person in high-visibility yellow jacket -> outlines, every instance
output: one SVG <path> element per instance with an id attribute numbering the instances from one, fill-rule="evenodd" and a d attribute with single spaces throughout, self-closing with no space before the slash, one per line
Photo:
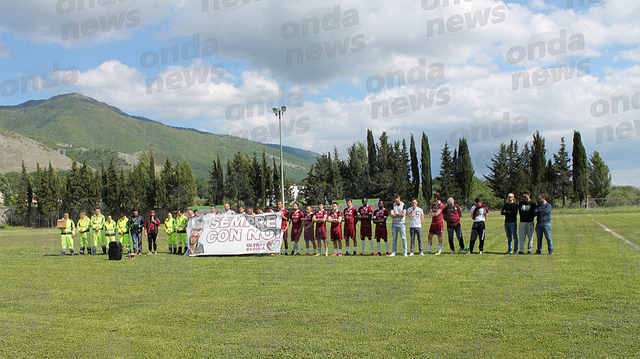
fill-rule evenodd
<path id="1" fill-rule="evenodd" d="M 181 210 L 177 211 L 178 216 L 176 219 L 177 242 L 178 248 L 178 254 L 182 254 L 182 248 L 184 247 L 185 253 L 187 249 L 186 232 L 188 222 L 187 218 Z"/>
<path id="2" fill-rule="evenodd" d="M 169 212 L 164 222 L 165 227 L 165 231 L 167 235 L 168 243 L 169 253 L 177 253 L 176 236 L 175 220 L 172 216 L 171 212 Z"/>
<path id="3" fill-rule="evenodd" d="M 130 254 L 131 252 L 131 241 L 129 231 L 129 220 L 123 212 L 120 218 L 117 223 L 117 229 L 119 241 L 124 245 L 122 246 L 127 248 L 127 253 Z"/>
<path id="4" fill-rule="evenodd" d="M 91 224 L 90 220 L 86 215 L 84 211 L 80 213 L 80 217 L 77 222 L 77 229 L 79 234 L 80 250 L 81 255 L 85 254 L 85 249 L 87 254 L 91 254 L 90 236 Z"/>
<path id="5" fill-rule="evenodd" d="M 93 240 L 92 247 L 92 252 L 95 256 L 97 249 L 98 242 L 102 245 L 103 254 L 106 254 L 107 252 L 106 244 L 107 242 L 104 237 L 104 227 L 105 217 L 100 213 L 100 209 L 96 207 L 94 214 L 91 219 L 92 235 L 93 233 L 92 240 Z"/>
<path id="6" fill-rule="evenodd" d="M 112 219 L 111 215 L 108 215 L 106 220 L 104 224 L 104 237 L 107 242 L 109 242 L 116 241 L 116 222 Z"/>
<path id="7" fill-rule="evenodd" d="M 69 217 L 68 213 L 64 213 L 63 217 L 66 222 L 66 228 L 59 228 L 61 232 L 61 255 L 66 255 L 66 250 L 68 247 L 72 256 L 74 253 L 74 243 L 73 236 L 75 233 L 75 224 Z"/>

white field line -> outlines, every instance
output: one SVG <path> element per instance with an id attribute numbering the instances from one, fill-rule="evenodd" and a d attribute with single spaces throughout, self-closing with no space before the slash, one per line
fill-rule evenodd
<path id="1" fill-rule="evenodd" d="M 640 246 L 637 245 L 631 242 L 625 238 L 613 231 L 608 228 L 594 219 L 592 218 L 593 221 L 599 225 L 606 231 L 612 234 L 631 246 L 635 248 L 636 250 L 640 250 Z"/>

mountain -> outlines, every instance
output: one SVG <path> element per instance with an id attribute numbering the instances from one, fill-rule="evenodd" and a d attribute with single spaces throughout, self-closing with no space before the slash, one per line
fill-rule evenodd
<path id="1" fill-rule="evenodd" d="M 51 162 L 55 169 L 64 170 L 71 169 L 72 159 L 34 140 L 0 128 L 0 153 L 3 153 L 0 157 L 0 173 L 15 172 L 20 172 L 22 169 L 21 165 L 23 160 L 28 173 L 36 170 L 36 163 L 39 162 L 43 168 Z"/>
<path id="2" fill-rule="evenodd" d="M 219 155 L 223 164 L 240 150 L 245 151 L 252 157 L 254 150 L 261 156 L 263 149 L 269 158 L 274 157 L 279 159 L 279 148 L 228 135 L 218 135 L 191 129 L 170 127 L 147 118 L 131 116 L 112 106 L 82 95 L 74 93 L 52 97 L 47 100 L 34 100 L 13 106 L 0 106 L 0 127 L 37 141 L 46 146 L 80 162 L 84 160 L 92 167 L 99 168 L 102 161 L 107 163 L 114 157 L 117 164 L 133 165 L 141 151 L 152 152 L 158 165 L 162 165 L 168 156 L 175 162 L 184 157 L 191 165 L 196 177 L 207 177 L 213 161 Z M 305 177 L 317 153 L 287 147 L 284 156 L 284 165 L 287 177 L 298 182 Z M 0 172 L 7 172 L 4 168 L 0 166 Z"/>

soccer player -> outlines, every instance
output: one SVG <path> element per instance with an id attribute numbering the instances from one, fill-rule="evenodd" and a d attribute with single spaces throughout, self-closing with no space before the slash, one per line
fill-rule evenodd
<path id="1" fill-rule="evenodd" d="M 325 256 L 328 256 L 328 247 L 326 233 L 326 228 L 325 224 L 328 216 L 328 212 L 323 209 L 323 204 L 319 203 L 318 207 L 318 211 L 315 212 L 314 217 L 312 221 L 316 224 L 316 233 L 315 237 L 317 242 L 318 251 L 321 251 L 322 245 L 320 244 L 324 243 L 325 249 Z"/>
<path id="2" fill-rule="evenodd" d="M 443 215 L 444 219 L 447 223 L 448 238 L 451 251 L 451 254 L 455 254 L 454 233 L 458 239 L 459 245 L 459 253 L 462 254 L 466 253 L 469 249 L 464 247 L 464 242 L 460 222 L 462 215 L 462 210 L 460 206 L 455 203 L 454 199 L 450 197 L 447 201 L 448 204 L 443 211 Z"/>
<path id="3" fill-rule="evenodd" d="M 376 225 L 375 230 L 375 238 L 377 241 L 377 248 L 378 252 L 374 256 L 381 256 L 380 243 L 381 239 L 385 241 L 386 249 L 386 256 L 389 256 L 389 252 L 388 235 L 386 225 L 386 221 L 389 215 L 388 210 L 384 208 L 384 203 L 381 199 L 378 203 L 378 209 L 373 212 L 373 221 Z"/>
<path id="4" fill-rule="evenodd" d="M 485 222 L 488 216 L 489 209 L 481 200 L 478 196 L 474 201 L 475 205 L 471 207 L 470 211 L 472 214 L 473 221 L 469 251 L 465 254 L 472 254 L 474 248 L 476 239 L 479 238 L 479 254 L 483 254 L 485 231 Z"/>
<path id="5" fill-rule="evenodd" d="M 501 214 L 505 216 L 505 220 L 504 225 L 507 238 L 508 242 L 508 251 L 504 254 L 517 254 L 518 250 L 519 241 L 518 240 L 517 225 L 518 203 L 515 202 L 515 195 L 512 193 L 508 193 L 507 198 L 508 202 L 504 204 L 502 209 Z"/>
<path id="6" fill-rule="evenodd" d="M 292 208 L 293 206 L 293 213 L 291 213 L 290 218 L 292 229 L 291 233 L 292 233 L 291 239 L 293 243 L 293 247 L 292 254 L 295 250 L 296 255 L 300 255 L 299 241 L 302 231 L 301 229 L 302 225 L 302 219 L 304 218 L 304 214 L 301 210 L 300 212 L 298 203 L 293 203 Z M 309 249 L 307 245 L 307 254 L 309 253 Z"/>
<path id="7" fill-rule="evenodd" d="M 350 255 L 350 250 L 349 239 L 352 239 L 353 243 L 353 255 L 357 255 L 357 239 L 355 238 L 356 232 L 355 226 L 357 219 L 357 210 L 353 206 L 352 201 L 349 197 L 346 201 L 348 207 L 344 209 L 344 238 L 346 242 L 346 251 L 345 255 Z"/>
<path id="8" fill-rule="evenodd" d="M 288 255 L 288 233 L 287 228 L 289 220 L 289 213 L 287 209 L 283 208 L 283 204 L 282 201 L 278 201 L 277 204 L 278 212 L 280 212 L 282 217 L 281 228 L 283 232 L 283 239 L 285 248 L 284 253 L 284 255 Z M 295 254 L 294 250 L 292 250 L 291 255 Z"/>
<path id="9" fill-rule="evenodd" d="M 523 193 L 523 200 L 519 202 L 519 211 L 520 219 L 519 230 L 520 250 L 517 254 L 524 254 L 525 245 L 525 241 L 528 236 L 527 254 L 531 254 L 532 245 L 534 229 L 534 223 L 536 203 L 530 199 L 530 192 L 526 189 Z"/>
<path id="10" fill-rule="evenodd" d="M 306 213 L 303 219 L 304 221 L 304 237 L 306 244 L 307 256 L 310 255 L 310 241 L 313 246 L 314 252 L 314 256 L 320 256 L 320 250 L 316 246 L 314 235 L 314 227 L 313 222 L 314 214 L 312 210 L 311 206 L 307 205 L 306 208 Z"/>
<path id="11" fill-rule="evenodd" d="M 373 213 L 373 209 L 368 203 L 367 198 L 362 198 L 362 206 L 358 210 L 358 220 L 361 224 L 360 230 L 361 246 L 361 255 L 365 255 L 365 238 L 368 238 L 370 243 L 371 255 L 374 256 L 375 254 L 373 243 L 373 238 L 372 233 L 371 222 Z"/>
<path id="12" fill-rule="evenodd" d="M 405 219 L 407 211 L 406 205 L 401 201 L 400 195 L 396 193 L 394 196 L 394 201 L 391 212 L 392 222 L 393 250 L 390 257 L 396 256 L 397 246 L 397 238 L 399 234 L 403 243 L 403 248 L 404 256 L 407 257 L 407 251 L 406 230 Z"/>
<path id="13" fill-rule="evenodd" d="M 424 255 L 423 251 L 422 234 L 422 225 L 424 218 L 424 213 L 422 209 L 418 205 L 417 199 L 414 198 L 412 201 L 412 206 L 408 210 L 408 216 L 410 219 L 410 226 L 411 248 L 409 256 L 414 256 L 414 246 L 416 237 L 417 237 L 419 250 L 420 255 Z"/>
<path id="14" fill-rule="evenodd" d="M 79 235 L 80 249 L 80 255 L 85 254 L 85 249 L 87 254 L 91 254 L 92 250 L 90 244 L 90 219 L 86 215 L 84 211 L 80 212 L 80 217 L 77 222 L 77 227 Z"/>
<path id="15" fill-rule="evenodd" d="M 334 249 L 334 254 L 331 256 L 337 256 L 342 257 L 342 234 L 341 223 L 343 219 L 343 216 L 339 209 L 337 202 L 332 202 L 332 211 L 328 216 L 327 221 L 331 223 L 331 239 L 333 243 Z"/>
<path id="16" fill-rule="evenodd" d="M 64 213 L 63 218 L 65 221 L 65 228 L 59 228 L 61 232 L 61 255 L 66 255 L 66 250 L 68 247 L 72 256 L 74 253 L 74 243 L 73 236 L 75 233 L 75 224 L 69 217 L 68 213 Z"/>
<path id="17" fill-rule="evenodd" d="M 440 200 L 440 195 L 434 192 L 432 200 L 435 202 L 431 207 L 429 214 L 432 220 L 431 225 L 429 231 L 428 238 L 427 253 L 431 254 L 432 240 L 433 235 L 437 235 L 438 239 L 438 247 L 436 255 L 440 255 L 442 247 L 443 221 L 443 217 L 442 213 L 444 209 L 444 205 Z"/>

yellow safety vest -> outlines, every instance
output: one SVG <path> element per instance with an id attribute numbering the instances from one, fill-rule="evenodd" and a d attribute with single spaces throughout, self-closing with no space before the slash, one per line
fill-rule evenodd
<path id="1" fill-rule="evenodd" d="M 110 222 L 108 221 L 104 223 L 105 235 L 105 237 L 113 237 L 108 239 L 111 241 L 115 240 L 115 233 L 116 221 L 115 223 L 112 219 Z"/>
<path id="2" fill-rule="evenodd" d="M 77 228 L 79 232 L 80 233 L 84 233 L 90 230 L 90 219 L 87 217 L 83 218 L 78 219 L 77 224 Z"/>
<path id="3" fill-rule="evenodd" d="M 60 228 L 61 234 L 62 235 L 71 235 L 75 234 L 75 226 L 74 222 L 71 219 L 67 219 L 66 222 L 66 228 Z"/>
<path id="4" fill-rule="evenodd" d="M 120 233 L 125 234 L 129 232 L 128 220 L 129 222 L 128 218 L 125 217 L 124 219 L 122 218 L 118 220 L 117 225 L 117 230 L 120 235 Z"/>
<path id="5" fill-rule="evenodd" d="M 186 229 L 188 218 L 183 214 L 177 218 L 176 224 L 176 228 L 178 232 L 185 231 Z"/>
<path id="6" fill-rule="evenodd" d="M 105 219 L 104 215 L 101 214 L 99 215 L 94 214 L 91 219 L 91 225 L 94 230 L 99 231 L 103 229 L 103 225 L 105 221 Z"/>
<path id="7" fill-rule="evenodd" d="M 167 218 L 164 223 L 165 225 L 165 230 L 167 234 L 171 234 L 174 232 L 175 220 L 173 217 L 171 218 Z"/>

